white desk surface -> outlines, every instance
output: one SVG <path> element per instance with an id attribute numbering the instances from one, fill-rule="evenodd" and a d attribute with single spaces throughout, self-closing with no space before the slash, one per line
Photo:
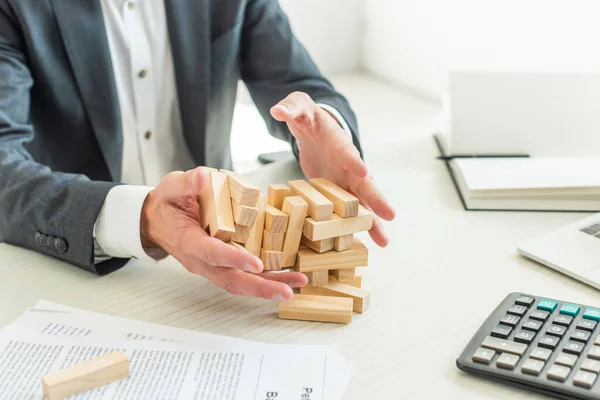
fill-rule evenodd
<path id="1" fill-rule="evenodd" d="M 517 243 L 581 218 L 584 214 L 484 212 L 464 212 L 444 165 L 435 159 L 437 154 L 431 137 L 435 108 L 391 89 L 387 85 L 359 76 L 346 76 L 337 80 L 338 87 L 349 97 L 360 118 L 367 161 L 373 174 L 398 211 L 397 221 L 386 225 L 391 241 L 387 249 L 379 249 L 369 242 L 370 266 L 364 269 L 364 287 L 372 292 L 372 307 L 363 315 L 356 315 L 352 325 L 342 325 L 278 320 L 274 302 L 230 296 L 203 279 L 192 275 L 173 262 L 151 266 L 133 262 L 115 273 L 99 277 L 41 255 L 0 243 L 0 325 L 8 324 L 41 298 L 103 313 L 178 327 L 273 343 L 316 344 L 335 344 L 356 365 L 356 371 L 344 399 L 419 399 L 423 398 L 468 399 L 541 398 L 534 394 L 469 376 L 456 369 L 455 360 L 485 318 L 509 292 L 518 291 L 600 306 L 600 292 L 549 269 L 519 257 L 514 250 Z M 284 182 L 297 171 L 294 165 L 284 164 L 251 175 L 258 182 Z"/>

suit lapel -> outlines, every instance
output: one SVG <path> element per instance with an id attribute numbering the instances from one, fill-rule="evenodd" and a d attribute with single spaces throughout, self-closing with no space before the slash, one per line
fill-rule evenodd
<path id="1" fill-rule="evenodd" d="M 55 14 L 68 57 L 74 73 L 88 116 L 113 179 L 117 181 L 121 179 L 122 143 L 121 118 L 112 65 L 100 1 L 58 0 L 52 0 Z"/>
<path id="2" fill-rule="evenodd" d="M 181 115 L 183 131 L 190 150 L 197 164 L 203 165 L 205 160 L 205 127 L 209 92 L 210 70 L 210 0 L 165 0 L 166 13 L 170 40 L 173 56 L 179 104 Z"/>

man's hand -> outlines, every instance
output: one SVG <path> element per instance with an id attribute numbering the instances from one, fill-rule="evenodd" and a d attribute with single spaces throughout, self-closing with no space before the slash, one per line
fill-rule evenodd
<path id="1" fill-rule="evenodd" d="M 278 121 L 286 122 L 291 132 L 296 139 L 300 149 L 300 164 L 305 175 L 310 178 L 319 177 L 327 178 L 341 187 L 347 189 L 359 198 L 362 204 L 384 220 L 390 221 L 395 218 L 395 211 L 376 187 L 359 153 L 349 136 L 332 116 L 316 104 L 306 93 L 295 92 L 271 108 L 271 115 Z M 388 241 L 380 221 L 376 216 L 370 234 L 375 243 L 382 247 L 386 246 Z"/>
<path id="2" fill-rule="evenodd" d="M 205 277 L 232 294 L 279 300 L 289 300 L 294 296 L 291 287 L 301 287 L 307 283 L 307 276 L 298 272 L 276 273 L 263 273 L 263 262 L 252 254 L 209 236 L 202 228 L 199 221 L 200 215 L 197 195 L 205 190 L 208 180 L 207 171 L 201 167 L 185 172 L 173 172 L 166 176 L 155 189 L 150 192 L 143 205 L 140 228 L 144 249 L 161 249 L 176 258 L 188 271 Z"/>

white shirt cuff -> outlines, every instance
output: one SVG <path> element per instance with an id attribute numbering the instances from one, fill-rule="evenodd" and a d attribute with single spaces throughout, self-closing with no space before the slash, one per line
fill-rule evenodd
<path id="1" fill-rule="evenodd" d="M 326 104 L 318 103 L 317 104 L 317 105 L 328 112 L 336 119 L 339 124 L 350 136 L 351 140 L 353 139 L 352 133 L 346 121 L 341 114 L 340 114 L 338 110 L 333 107 Z"/>
<path id="2" fill-rule="evenodd" d="M 102 252 L 111 257 L 124 258 L 136 258 L 149 263 L 156 263 L 157 260 L 148 255 L 142 246 L 140 232 L 140 223 L 142 207 L 147 196 L 154 187 L 126 185 L 120 185 L 110 189 L 94 226 L 94 237 Z"/>

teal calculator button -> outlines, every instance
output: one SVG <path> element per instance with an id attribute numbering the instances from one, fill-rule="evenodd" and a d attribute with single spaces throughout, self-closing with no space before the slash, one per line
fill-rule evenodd
<path id="1" fill-rule="evenodd" d="M 597 321 L 600 321 L 600 309 L 596 308 L 588 307 L 584 313 L 583 318 L 589 319 Z"/>
<path id="2" fill-rule="evenodd" d="M 538 304 L 537 307 L 538 309 L 547 311 L 552 312 L 556 309 L 558 303 L 554 300 L 545 299 L 541 299 Z"/>
<path id="3" fill-rule="evenodd" d="M 562 314 L 569 315 L 574 317 L 578 314 L 580 310 L 580 306 L 578 305 L 568 303 L 564 303 L 561 308 L 560 310 L 560 314 Z"/>

